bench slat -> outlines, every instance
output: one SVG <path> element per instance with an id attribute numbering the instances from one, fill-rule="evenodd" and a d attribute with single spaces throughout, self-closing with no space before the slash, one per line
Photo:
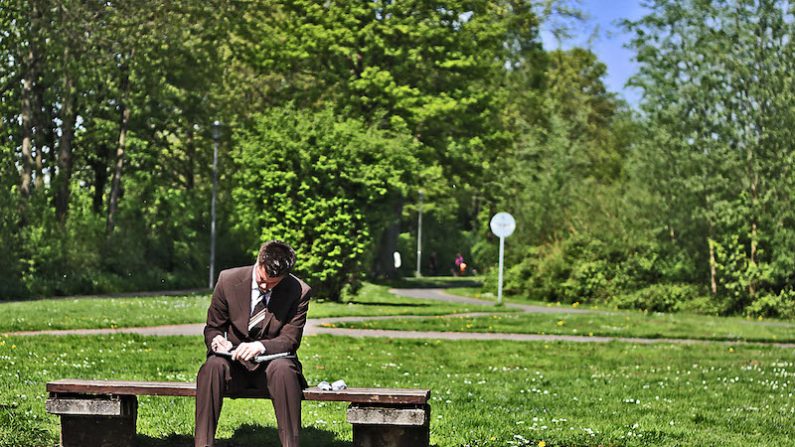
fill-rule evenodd
<path id="1" fill-rule="evenodd" d="M 107 394 L 120 395 L 144 395 L 167 396 L 180 396 L 195 397 L 196 391 L 195 383 L 179 382 L 148 382 L 126 381 L 87 380 L 67 379 L 47 383 L 47 391 L 53 393 Z"/>
<path id="2" fill-rule="evenodd" d="M 185 382 L 150 382 L 64 379 L 47 383 L 47 391 L 51 393 L 63 393 L 107 395 L 142 395 L 195 397 L 196 393 L 195 383 Z M 422 405 L 427 404 L 430 397 L 430 390 L 412 389 L 358 388 L 350 388 L 340 391 L 324 391 L 314 388 L 308 388 L 303 391 L 304 399 L 314 401 L 337 401 L 364 404 L 381 404 Z"/>
<path id="3" fill-rule="evenodd" d="M 360 404 L 393 404 L 416 405 L 424 405 L 428 403 L 430 396 L 430 390 L 412 389 L 359 388 L 349 388 L 345 390 L 337 391 L 324 391 L 314 388 L 308 388 L 303 391 L 304 400 L 329 401 L 342 401 Z"/>

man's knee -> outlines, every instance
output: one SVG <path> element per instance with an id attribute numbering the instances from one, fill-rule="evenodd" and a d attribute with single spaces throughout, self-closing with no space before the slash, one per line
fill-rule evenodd
<path id="1" fill-rule="evenodd" d="M 198 377 L 209 374 L 224 374 L 229 367 L 229 360 L 223 357 L 213 355 L 207 358 L 207 359 L 200 369 L 198 373 Z"/>
<path id="2" fill-rule="evenodd" d="M 285 380 L 290 381 L 297 379 L 299 373 L 293 361 L 288 359 L 277 359 L 272 361 L 267 365 L 266 372 L 268 383 L 272 384 L 285 381 Z"/>

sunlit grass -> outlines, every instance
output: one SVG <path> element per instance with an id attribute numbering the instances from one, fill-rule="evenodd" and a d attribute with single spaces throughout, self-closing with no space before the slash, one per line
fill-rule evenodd
<path id="1" fill-rule="evenodd" d="M 632 312 L 605 314 L 594 313 L 588 314 L 505 314 L 481 317 L 437 317 L 418 319 L 401 319 L 372 321 L 356 323 L 337 323 L 334 327 L 426 331 L 475 332 L 599 336 L 656 338 L 673 338 L 738 341 L 795 342 L 795 324 L 777 322 L 770 324 L 736 317 L 728 318 L 693 315 Z"/>
<path id="2" fill-rule="evenodd" d="M 431 442 L 438 446 L 489 446 L 536 445 L 543 440 L 547 446 L 789 446 L 795 438 L 795 400 L 792 393 L 795 364 L 794 350 L 760 346 L 595 344 L 523 342 L 496 342 L 363 339 L 323 336 L 308 337 L 300 350 L 308 382 L 343 379 L 351 386 L 428 388 L 432 390 Z M 40 446 L 57 444 L 58 419 L 44 412 L 45 382 L 62 378 L 192 381 L 204 355 L 199 337 L 141 337 L 127 334 L 101 337 L 0 337 L 0 446 Z M 191 445 L 194 402 L 189 398 L 141 397 L 138 424 L 140 445 Z M 277 445 L 272 405 L 267 401 L 241 400 L 226 403 L 218 436 L 240 446 Z M 305 445 L 350 445 L 351 429 L 345 420 L 345 404 L 304 402 Z"/>
<path id="3" fill-rule="evenodd" d="M 496 303 L 497 299 L 497 291 L 482 287 L 473 286 L 469 287 L 454 287 L 446 289 L 445 292 L 450 294 L 480 299 Z M 519 296 L 503 296 L 503 303 L 510 303 L 534 305 L 553 308 L 570 307 L 570 304 L 537 300 L 533 300 Z M 575 307 L 583 309 L 605 310 L 607 307 L 596 304 L 589 304 L 577 303 Z"/>
<path id="4" fill-rule="evenodd" d="M 199 323 L 206 321 L 206 314 L 210 299 L 210 294 L 193 294 L 184 296 L 150 296 L 117 298 L 103 297 L 49 299 L 0 303 L 0 311 L 8 317 L 0 319 L 0 332 L 62 329 L 140 327 L 147 326 Z M 347 302 L 338 303 L 319 300 L 311 300 L 309 318 L 348 316 L 421 315 L 434 315 L 480 311 L 493 311 L 493 306 L 465 305 L 400 297 L 390 294 L 386 286 L 365 284 L 359 294 Z"/>

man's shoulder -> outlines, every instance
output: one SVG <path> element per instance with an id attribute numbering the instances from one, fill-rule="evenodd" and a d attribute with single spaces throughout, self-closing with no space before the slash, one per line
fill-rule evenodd
<path id="1" fill-rule="evenodd" d="M 291 273 L 286 279 L 291 283 L 291 288 L 296 290 L 300 290 L 301 296 L 304 296 L 310 292 L 312 288 L 308 284 L 298 277 Z"/>
<path id="2" fill-rule="evenodd" d="M 222 270 L 219 275 L 218 282 L 224 281 L 224 282 L 228 281 L 236 283 L 251 278 L 252 266 L 243 266 L 226 269 Z"/>

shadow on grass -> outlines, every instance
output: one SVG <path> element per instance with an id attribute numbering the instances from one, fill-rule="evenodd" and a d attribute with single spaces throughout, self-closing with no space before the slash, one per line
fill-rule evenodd
<path id="1" fill-rule="evenodd" d="M 217 440 L 215 445 L 219 447 L 245 447 L 280 446 L 278 433 L 275 427 L 267 427 L 251 424 L 244 424 L 234 431 L 231 438 Z M 303 445 L 330 447 L 350 447 L 352 442 L 337 439 L 333 432 L 322 430 L 312 427 L 302 428 L 301 435 Z M 156 438 L 138 434 L 137 439 L 137 445 L 141 447 L 193 447 L 193 437 L 182 434 L 172 434 L 162 438 Z"/>
<path id="2" fill-rule="evenodd" d="M 483 285 L 480 277 L 460 277 L 447 276 L 443 277 L 428 277 L 414 278 L 384 279 L 379 279 L 373 280 L 373 283 L 394 288 L 447 288 L 470 287 L 480 287 Z"/>
<path id="3" fill-rule="evenodd" d="M 212 290 L 201 288 L 199 289 L 169 290 L 153 291 L 127 292 L 107 293 L 88 295 L 52 295 L 24 297 L 4 297 L 0 298 L 0 303 L 25 302 L 31 301 L 52 300 L 87 299 L 101 299 L 114 298 L 118 299 L 129 298 L 140 298 L 170 296 L 181 296 L 193 298 L 204 297 L 212 294 Z"/>
<path id="4" fill-rule="evenodd" d="M 426 307 L 430 307 L 430 304 L 422 303 L 400 303 L 378 302 L 368 302 L 352 301 L 348 301 L 343 304 L 352 304 L 364 306 L 389 307 L 402 307 L 400 308 L 411 307 L 419 308 Z"/>

